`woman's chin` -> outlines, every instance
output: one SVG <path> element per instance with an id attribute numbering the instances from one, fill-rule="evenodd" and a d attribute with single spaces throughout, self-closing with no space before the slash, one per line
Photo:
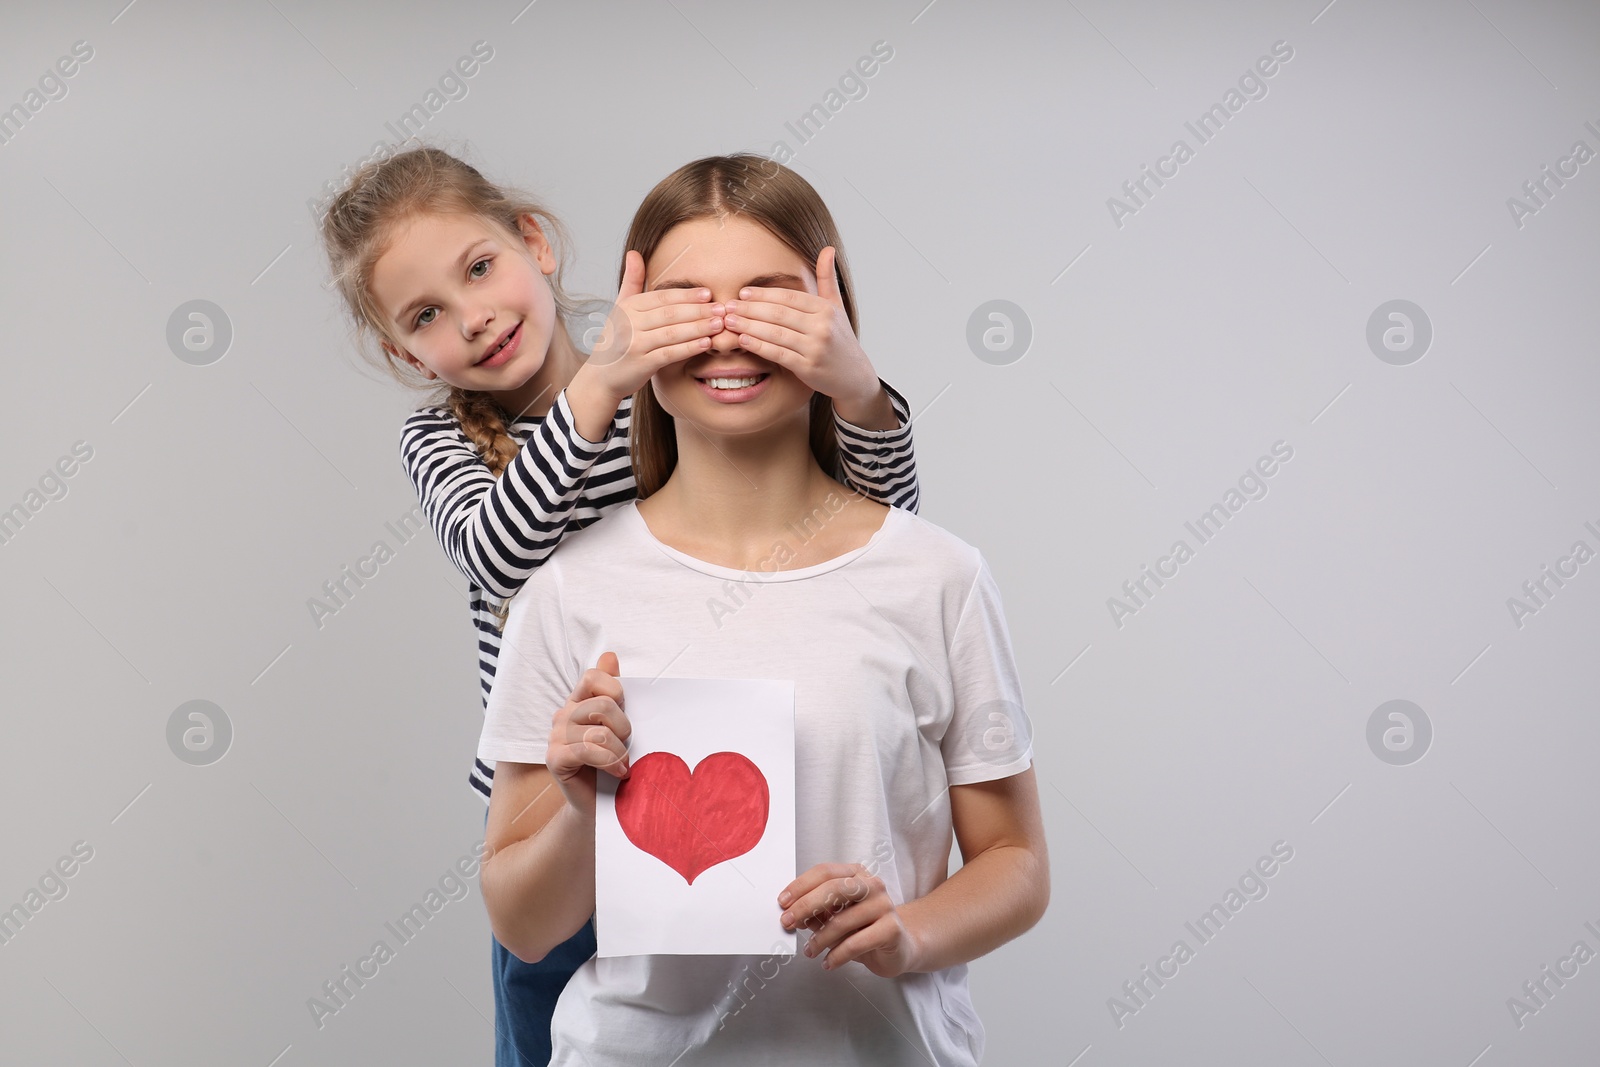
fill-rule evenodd
<path id="1" fill-rule="evenodd" d="M 791 433 L 805 440 L 809 439 L 810 410 L 806 405 L 786 412 L 773 409 L 761 410 L 745 406 L 703 405 L 673 416 L 676 421 L 680 421 L 695 429 L 707 439 L 736 438 L 780 437 Z"/>

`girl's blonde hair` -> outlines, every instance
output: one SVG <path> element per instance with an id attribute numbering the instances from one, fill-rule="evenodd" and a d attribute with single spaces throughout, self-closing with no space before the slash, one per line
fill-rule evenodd
<path id="1" fill-rule="evenodd" d="M 742 153 L 701 158 L 678 169 L 655 186 L 638 208 L 628 232 L 625 249 L 638 251 L 647 263 L 666 233 L 682 222 L 708 217 L 741 216 L 757 222 L 813 266 L 824 247 L 835 247 L 835 273 L 843 305 L 853 330 L 859 332 L 850 271 L 834 220 L 815 189 L 796 172 L 758 155 Z M 644 499 L 664 486 L 678 460 L 674 420 L 661 406 L 649 381 L 633 396 L 629 442 L 638 498 Z M 818 391 L 812 397 L 810 415 L 810 447 L 821 468 L 831 477 L 842 480 L 831 398 Z"/>
<path id="2" fill-rule="evenodd" d="M 565 329 L 587 303 L 572 300 L 561 285 L 566 250 L 571 245 L 564 226 L 539 202 L 527 193 L 490 182 L 475 167 L 440 149 L 422 145 L 367 164 L 354 173 L 348 186 L 334 199 L 320 227 L 334 282 L 356 326 L 358 351 L 371 358 L 370 340 L 378 339 L 404 350 L 373 298 L 370 287 L 375 264 L 391 245 L 398 230 L 416 217 L 435 214 L 474 215 L 500 231 L 518 253 L 524 254 L 522 218 L 535 217 L 557 255 L 558 269 L 548 278 L 558 313 L 558 328 Z M 520 449 L 508 430 L 508 415 L 489 394 L 427 380 L 413 366 L 379 346 L 376 361 L 404 386 L 430 391 L 429 402 L 450 411 L 497 479 Z M 503 626 L 509 602 L 501 602 L 494 612 Z"/>
<path id="3" fill-rule="evenodd" d="M 359 352 L 370 355 L 366 342 L 377 339 L 404 349 L 372 297 L 370 285 L 375 264 L 390 246 L 400 226 L 419 216 L 434 214 L 474 215 L 499 230 L 524 255 L 521 218 L 531 215 L 537 220 L 557 255 L 558 267 L 549 280 L 562 327 L 574 319 L 583 305 L 569 296 L 561 284 L 565 250 L 571 244 L 564 227 L 540 202 L 524 192 L 491 183 L 473 166 L 438 148 L 422 146 L 364 165 L 335 199 L 321 224 L 321 235 L 336 286 L 356 326 Z M 507 429 L 507 414 L 488 394 L 427 380 L 408 363 L 377 346 L 377 362 L 403 385 L 431 392 L 430 403 L 453 411 L 464 432 L 497 478 L 515 455 L 519 448 Z"/>

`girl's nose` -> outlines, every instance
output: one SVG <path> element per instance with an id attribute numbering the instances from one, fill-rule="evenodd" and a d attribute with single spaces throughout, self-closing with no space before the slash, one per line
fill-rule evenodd
<path id="1" fill-rule="evenodd" d="M 481 306 L 466 313 L 463 318 L 463 329 L 469 339 L 476 336 L 484 331 L 493 318 L 493 311 L 487 306 Z"/>
<path id="2" fill-rule="evenodd" d="M 711 336 L 710 352 L 726 353 L 740 349 L 737 331 L 728 329 L 725 324 L 723 329 Z"/>

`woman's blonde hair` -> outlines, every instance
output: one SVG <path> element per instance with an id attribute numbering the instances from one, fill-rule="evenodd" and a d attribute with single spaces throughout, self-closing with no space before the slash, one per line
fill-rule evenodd
<path id="1" fill-rule="evenodd" d="M 490 182 L 475 167 L 440 149 L 423 145 L 362 166 L 333 201 L 320 227 L 334 282 L 355 325 L 360 353 L 371 355 L 366 342 L 377 339 L 404 349 L 372 297 L 370 285 L 375 264 L 390 246 L 399 227 L 419 216 L 435 214 L 474 215 L 499 230 L 524 255 L 521 218 L 532 215 L 537 220 L 558 257 L 558 268 L 549 279 L 562 326 L 574 320 L 581 306 L 562 289 L 564 250 L 571 245 L 563 226 L 542 204 L 528 194 Z M 408 363 L 377 346 L 377 362 L 402 384 L 431 392 L 429 402 L 449 409 L 497 478 L 519 450 L 507 429 L 508 416 L 488 394 L 427 380 Z"/>
<path id="2" fill-rule="evenodd" d="M 835 247 L 835 270 L 841 300 L 853 330 L 859 331 L 849 268 L 834 220 L 815 189 L 796 172 L 758 155 L 743 153 L 697 159 L 673 172 L 654 187 L 637 209 L 626 239 L 625 250 L 637 250 L 647 263 L 666 233 L 682 222 L 708 217 L 743 216 L 761 225 L 812 266 L 825 246 Z M 678 461 L 674 420 L 661 406 L 649 381 L 633 396 L 629 442 L 638 498 L 646 498 L 664 485 Z M 818 391 L 812 397 L 810 415 L 810 446 L 820 466 L 831 477 L 842 478 L 831 398 Z"/>
<path id="3" fill-rule="evenodd" d="M 561 328 L 565 329 L 585 305 L 570 298 L 562 286 L 562 271 L 570 241 L 562 224 L 539 202 L 527 193 L 490 182 L 475 167 L 440 149 L 424 145 L 371 162 L 359 169 L 333 202 L 321 224 L 321 235 L 334 282 L 355 324 L 358 351 L 369 357 L 376 346 L 378 363 L 403 385 L 431 392 L 428 402 L 451 411 L 487 466 L 498 479 L 520 447 L 508 431 L 508 415 L 489 394 L 428 380 L 406 361 L 369 342 L 376 339 L 404 349 L 373 298 L 370 286 L 375 265 L 390 246 L 399 228 L 417 217 L 438 214 L 474 215 L 502 232 L 517 252 L 526 255 L 521 219 L 535 217 L 555 252 L 559 266 L 549 278 Z M 494 612 L 503 626 L 509 602 L 501 602 Z"/>

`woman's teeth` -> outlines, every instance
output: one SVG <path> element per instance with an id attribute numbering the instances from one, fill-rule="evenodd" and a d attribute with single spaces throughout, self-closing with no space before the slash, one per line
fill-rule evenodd
<path id="1" fill-rule="evenodd" d="M 747 388 L 756 384 L 767 376 L 763 375 L 741 378 L 712 378 L 704 380 L 714 388 L 721 389 L 730 389 Z"/>

